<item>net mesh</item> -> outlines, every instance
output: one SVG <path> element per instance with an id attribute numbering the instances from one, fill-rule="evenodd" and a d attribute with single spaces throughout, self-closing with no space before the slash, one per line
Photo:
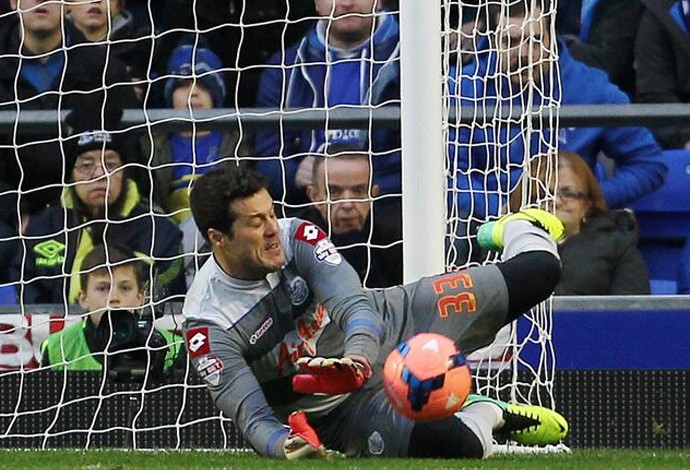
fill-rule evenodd
<path id="1" fill-rule="evenodd" d="M 476 230 L 480 222 L 530 206 L 541 207 L 553 212 L 555 199 L 557 136 L 552 130 L 558 127 L 557 110 L 560 104 L 560 91 L 554 21 L 557 3 L 538 0 L 502 1 L 444 1 L 444 42 L 443 71 L 449 78 L 443 97 L 450 114 L 464 118 L 449 122 L 447 133 L 449 144 L 446 170 L 450 176 L 449 191 L 447 266 L 452 268 L 494 261 L 498 257 L 484 252 L 476 244 Z M 470 356 L 477 368 L 476 383 L 479 392 L 523 402 L 539 403 L 553 408 L 553 382 L 555 359 L 551 338 L 552 312 L 550 303 L 546 302 L 522 317 L 518 323 L 503 328 L 491 346 Z M 519 369 L 528 369 L 530 381 L 518 380 Z"/>
<path id="2" fill-rule="evenodd" d="M 0 77 L 3 167 L 0 194 L 4 225 L 0 237 L 6 271 L 0 285 L 0 372 L 0 446 L 236 447 L 245 445 L 231 422 L 216 410 L 199 380 L 183 360 L 176 362 L 166 352 L 182 346 L 179 317 L 184 290 L 209 252 L 188 214 L 188 189 L 196 177 L 223 160 L 253 165 L 271 177 L 274 197 L 288 216 L 321 209 L 331 237 L 339 237 L 335 217 L 343 202 L 369 210 L 364 239 L 340 240 L 340 249 L 363 261 L 356 268 L 367 288 L 400 282 L 401 230 L 377 231 L 376 227 L 400 227 L 400 133 L 374 120 L 373 110 L 401 103 L 396 74 L 398 58 L 397 2 L 376 2 L 376 13 L 341 13 L 333 3 L 290 2 L 282 0 L 213 2 L 195 1 L 127 2 L 129 18 L 108 9 L 110 2 L 95 3 L 21 0 L 18 12 L 3 13 L 0 28 L 8 39 L 0 60 L 12 76 Z M 472 114 L 471 121 L 447 121 L 449 194 L 447 269 L 486 262 L 473 243 L 475 226 L 489 215 L 493 198 L 498 202 L 496 215 L 505 213 L 512 186 L 523 188 L 518 203 L 553 203 L 555 139 L 544 129 L 557 128 L 554 74 L 545 83 L 534 76 L 543 69 L 556 69 L 556 44 L 534 34 L 543 20 L 555 17 L 554 2 L 505 43 L 491 32 L 489 10 L 516 2 L 443 0 L 443 53 L 444 99 L 449 115 Z M 133 244 L 146 287 L 135 329 L 140 335 L 117 349 L 109 335 L 100 362 L 124 364 L 120 377 L 100 372 L 83 351 L 68 351 L 64 341 L 42 351 L 39 346 L 54 332 L 86 328 L 84 309 L 100 312 L 84 299 L 82 274 L 100 273 L 114 279 L 125 261 L 107 251 L 104 261 L 90 265 L 85 255 L 100 242 L 112 246 Z M 529 313 L 522 333 L 515 326 L 503 332 L 489 351 L 475 356 L 479 390 L 552 406 L 553 350 L 550 343 L 551 309 L 547 303 Z M 366 46 L 347 53 L 336 46 L 322 56 L 310 54 L 310 45 L 347 26 L 367 30 Z M 505 69 L 489 72 L 464 68 L 490 51 L 498 57 L 526 46 L 529 50 L 514 85 Z M 366 154 L 359 187 L 340 194 L 337 165 L 324 156 Z M 34 43 L 30 37 L 15 36 L 19 28 L 58 31 L 57 42 Z M 93 37 L 90 42 L 72 26 L 81 13 L 85 24 L 105 18 L 106 36 L 84 26 Z M 325 124 L 315 128 L 295 127 L 295 120 L 315 109 L 325 112 Z M 342 110 L 364 111 L 364 123 L 349 126 L 331 116 Z M 534 177 L 491 186 L 492 178 L 505 176 L 515 167 Z M 44 355 L 67 357 L 59 371 L 40 365 Z M 114 203 L 90 214 L 86 201 L 113 197 Z M 118 124 L 112 108 L 143 111 L 142 123 L 127 113 Z M 504 165 L 507 151 L 518 140 L 524 157 Z M 152 363 L 163 360 L 166 380 L 155 380 Z M 460 99 L 460 90 L 465 82 L 481 92 Z M 313 197 L 307 187 L 323 177 L 322 192 Z M 536 361 L 521 358 L 523 349 L 537 347 Z M 97 153 L 90 161 L 75 157 L 85 147 Z M 111 160 L 105 149 L 120 148 L 123 161 Z M 517 380 L 517 370 L 530 369 L 533 380 Z M 57 115 L 73 109 L 80 110 L 62 122 Z M 66 371 L 78 363 L 91 372 Z M 104 325 L 123 320 L 104 315 Z M 309 27 L 325 18 L 311 37 Z M 144 367 L 129 367 L 134 359 L 143 361 Z M 479 134 L 496 138 L 489 146 Z M 519 0 L 538 8 L 539 0 Z M 535 185 L 546 174 L 547 183 Z M 117 147 L 120 136 L 127 146 Z"/>

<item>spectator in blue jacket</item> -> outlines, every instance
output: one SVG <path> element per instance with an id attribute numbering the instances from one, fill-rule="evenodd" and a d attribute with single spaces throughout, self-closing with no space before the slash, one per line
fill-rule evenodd
<path id="1" fill-rule="evenodd" d="M 529 102 L 535 107 L 554 108 L 559 101 L 564 105 L 607 104 L 628 104 L 629 98 L 609 81 L 605 73 L 573 59 L 564 45 L 560 43 L 557 64 L 551 54 L 550 16 L 542 14 L 542 8 L 538 5 L 530 12 L 531 2 L 522 2 L 490 11 L 490 25 L 500 52 L 489 49 L 487 39 L 477 60 L 464 67 L 461 74 L 452 69 L 449 84 L 451 94 L 460 95 L 460 107 L 478 110 L 499 106 L 505 109 L 527 106 Z M 498 214 L 522 174 L 525 155 L 544 153 L 547 143 L 554 147 L 556 138 L 547 127 L 553 123 L 546 118 L 542 127 L 536 122 L 531 132 L 516 124 L 487 119 L 481 127 L 461 125 L 456 132 L 451 132 L 449 154 L 453 171 L 451 184 L 454 188 L 460 217 L 465 218 L 470 215 L 479 220 Z M 615 173 L 601 184 L 607 206 L 612 209 L 621 208 L 652 191 L 663 183 L 666 169 L 660 148 L 649 131 L 640 127 L 612 128 L 608 127 L 560 128 L 557 136 L 560 148 L 579 153 L 593 169 L 600 151 L 615 162 Z M 544 2 L 544 12 L 549 10 L 548 2 Z"/>
<path id="2" fill-rule="evenodd" d="M 284 110 L 298 108 L 333 108 L 339 105 L 371 106 L 399 100 L 399 33 L 398 22 L 392 13 L 377 10 L 377 0 L 315 0 L 316 9 L 321 18 L 298 43 L 273 56 L 261 77 L 257 99 L 257 106 Z M 256 169 L 270 178 L 271 184 L 270 190 L 274 198 L 291 203 L 308 201 L 305 189 L 311 178 L 310 159 L 303 163 L 305 156 L 315 152 L 326 141 L 336 140 L 340 143 L 359 142 L 368 139 L 375 155 L 373 163 L 374 181 L 381 189 L 382 194 L 399 193 L 401 188 L 400 141 L 399 131 L 377 130 L 368 135 L 362 130 L 336 128 L 329 124 L 325 129 L 258 133 L 255 142 L 255 153 L 262 158 L 256 162 Z"/>

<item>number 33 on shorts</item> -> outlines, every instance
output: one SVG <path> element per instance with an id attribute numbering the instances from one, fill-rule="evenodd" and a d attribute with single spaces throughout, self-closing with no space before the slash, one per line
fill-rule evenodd
<path id="1" fill-rule="evenodd" d="M 471 292 L 464 292 L 456 293 L 459 287 L 470 289 L 473 285 L 473 280 L 467 272 L 459 272 L 446 275 L 433 281 L 433 287 L 435 294 L 439 295 L 437 306 L 438 313 L 441 318 L 446 318 L 452 313 L 460 314 L 463 313 L 474 313 L 477 309 L 477 305 L 475 295 Z M 445 295 L 441 294 L 448 293 Z"/>

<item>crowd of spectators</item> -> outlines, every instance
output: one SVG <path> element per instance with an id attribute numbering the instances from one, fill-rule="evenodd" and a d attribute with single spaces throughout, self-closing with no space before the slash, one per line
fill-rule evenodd
<path id="1" fill-rule="evenodd" d="M 0 238 L 1 284 L 17 286 L 14 301 L 29 303 L 76 303 L 82 290 L 80 275 L 87 252 L 98 245 L 123 245 L 147 263 L 151 285 L 168 296 L 182 294 L 208 250 L 189 212 L 189 189 L 197 177 L 222 160 L 251 166 L 270 178 L 271 193 L 284 214 L 302 217 L 324 227 L 368 287 L 385 287 L 402 281 L 400 131 L 381 128 L 349 129 L 329 123 L 322 129 L 273 128 L 254 132 L 231 126 L 221 131 L 199 127 L 193 115 L 210 108 L 252 107 L 278 109 L 397 105 L 400 99 L 399 29 L 396 3 L 373 0 L 266 0 L 261 2 L 168 0 L 159 3 L 131 0 L 48 2 L 37 0 L 2 1 L 0 25 L 0 110 L 54 112 L 55 120 L 37 130 L 21 118 L 0 140 Z M 549 0 L 501 5 L 471 0 L 456 22 L 461 57 L 447 76 L 450 91 L 461 107 L 520 106 L 530 98 L 535 106 L 645 102 L 687 102 L 690 96 L 690 0 L 586 0 L 560 5 L 555 26 L 551 21 Z M 690 148 L 690 128 L 684 123 L 651 131 L 642 127 L 561 128 L 557 135 L 537 126 L 528 135 L 517 125 L 501 127 L 490 122 L 481 128 L 464 126 L 451 129 L 448 147 L 452 202 L 466 230 L 505 211 L 522 177 L 525 159 L 541 158 L 549 146 L 576 152 L 579 164 L 556 165 L 580 184 L 598 183 L 588 199 L 570 197 L 583 191 L 553 186 L 558 202 L 582 203 L 581 215 L 562 254 L 567 265 L 579 232 L 611 233 L 636 243 L 636 223 L 627 206 L 664 184 L 664 148 Z M 120 122 L 123 109 L 161 109 L 173 109 L 188 115 L 173 132 L 156 121 L 144 129 L 124 129 Z M 470 261 L 469 247 L 455 247 Z M 585 293 L 564 287 L 557 294 Z M 608 160 L 608 173 L 599 171 L 602 160 Z M 603 244 L 620 249 L 622 245 L 609 239 Z M 632 246 L 636 267 L 641 260 Z M 68 112 L 63 122 L 57 112 Z"/>

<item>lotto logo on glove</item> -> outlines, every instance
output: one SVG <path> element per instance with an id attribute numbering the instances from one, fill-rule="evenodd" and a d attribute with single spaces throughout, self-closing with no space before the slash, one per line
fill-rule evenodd
<path id="1" fill-rule="evenodd" d="M 290 427 L 290 432 L 283 446 L 285 458 L 291 460 L 308 457 L 326 457 L 326 451 L 314 429 L 310 426 L 307 420 L 306 415 L 302 410 L 291 414 L 288 418 L 288 423 Z"/>
<path id="2" fill-rule="evenodd" d="M 306 357 L 298 359 L 296 363 L 300 369 L 300 373 L 294 376 L 292 382 L 294 391 L 305 394 L 320 393 L 334 395 L 348 393 L 361 388 L 364 383 L 371 375 L 371 367 L 366 359 L 349 357 L 339 358 Z"/>

